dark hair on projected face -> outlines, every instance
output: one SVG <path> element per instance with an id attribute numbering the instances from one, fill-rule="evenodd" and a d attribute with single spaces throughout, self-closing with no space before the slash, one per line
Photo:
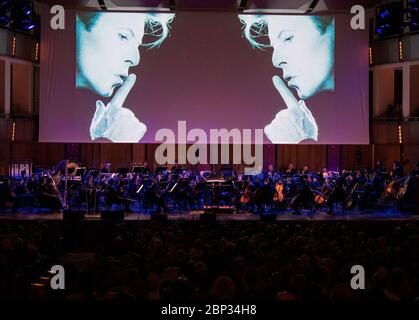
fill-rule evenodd
<path id="1" fill-rule="evenodd" d="M 174 16 L 173 14 L 164 14 L 142 13 L 138 13 L 145 15 L 145 34 L 157 37 L 157 40 L 153 41 L 149 43 L 143 44 L 143 46 L 152 47 L 159 47 L 168 36 L 169 34 L 169 23 L 173 20 Z M 94 27 L 101 16 L 106 13 L 100 12 L 89 12 L 78 12 L 77 17 L 84 25 L 86 29 L 89 33 Z"/>
<path id="2" fill-rule="evenodd" d="M 270 45 L 265 44 L 258 41 L 257 38 L 268 36 L 267 35 L 268 20 L 267 15 L 239 15 L 239 19 L 243 24 L 244 31 L 244 35 L 253 47 L 260 49 L 270 47 Z M 309 16 L 309 17 L 315 25 L 321 34 L 325 34 L 328 29 L 334 22 L 334 16 Z M 301 17 L 307 17 L 306 15 Z"/>

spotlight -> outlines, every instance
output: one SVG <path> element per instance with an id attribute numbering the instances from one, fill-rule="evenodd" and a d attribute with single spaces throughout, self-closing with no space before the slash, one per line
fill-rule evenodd
<path id="1" fill-rule="evenodd" d="M 418 31 L 419 29 L 419 0 L 411 0 L 407 1 L 407 24 L 409 27 L 410 31 Z"/>
<path id="2" fill-rule="evenodd" d="M 12 28 L 27 31 L 33 30 L 37 27 L 37 23 L 35 21 L 35 14 L 33 8 L 33 1 L 25 0 L 17 0 L 13 2 L 12 9 Z"/>
<path id="3" fill-rule="evenodd" d="M 23 29 L 28 30 L 28 31 L 34 29 L 36 26 L 35 22 L 31 19 L 27 19 L 22 21 L 22 25 Z"/>
<path id="4" fill-rule="evenodd" d="M 402 1 L 390 3 L 376 8 L 376 26 L 375 31 L 378 36 L 390 36 L 400 34 L 402 33 L 404 28 L 403 3 Z"/>
<path id="5" fill-rule="evenodd" d="M 11 19 L 10 18 L 9 16 L 4 14 L 5 15 L 1 14 L 0 17 L 0 26 L 5 26 L 9 24 Z"/>
<path id="6" fill-rule="evenodd" d="M 8 13 L 9 13 L 10 9 L 10 1 L 8 0 L 0 0 L 0 26 L 5 26 L 9 24 L 11 20 L 11 19 Z"/>
<path id="7" fill-rule="evenodd" d="M 32 14 L 33 11 L 31 7 L 27 6 L 23 7 L 22 10 L 23 14 L 27 16 L 31 14 Z"/>

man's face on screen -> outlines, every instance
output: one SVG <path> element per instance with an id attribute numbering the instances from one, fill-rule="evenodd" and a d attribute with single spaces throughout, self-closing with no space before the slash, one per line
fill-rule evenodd
<path id="1" fill-rule="evenodd" d="M 283 77 L 289 87 L 296 89 L 298 94 L 301 99 L 306 99 L 311 97 L 322 90 L 334 90 L 334 78 L 333 74 L 334 62 L 334 24 L 330 25 L 324 32 L 318 27 L 312 18 L 307 16 L 269 16 L 267 19 L 269 36 L 273 52 L 272 61 L 274 66 L 283 70 Z"/>
<path id="2" fill-rule="evenodd" d="M 78 22 L 77 27 L 77 88 L 87 88 L 104 97 L 110 97 L 113 93 L 116 87 L 121 86 L 126 77 L 128 76 L 130 67 L 138 65 L 140 60 L 140 56 L 138 48 L 141 43 L 144 35 L 145 19 L 144 14 L 132 13 L 106 13 L 101 15 L 89 29 L 82 22 Z"/>

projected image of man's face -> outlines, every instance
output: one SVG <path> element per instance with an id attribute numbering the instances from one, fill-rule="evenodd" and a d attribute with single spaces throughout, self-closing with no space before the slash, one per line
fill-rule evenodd
<path id="1" fill-rule="evenodd" d="M 116 13 L 112 14 L 102 14 L 86 22 L 78 23 L 77 34 L 78 45 L 77 58 L 77 88 L 87 88 L 104 97 L 109 97 L 113 94 L 116 87 L 121 86 L 129 74 L 129 68 L 138 65 L 140 60 L 140 56 L 138 48 L 141 45 L 144 32 L 145 19 L 143 15 L 122 13 Z"/>
<path id="2" fill-rule="evenodd" d="M 290 88 L 294 88 L 301 99 L 308 99 L 322 90 L 334 90 L 334 75 L 333 71 L 334 63 L 334 31 L 333 18 L 328 17 L 294 16 L 268 16 L 267 21 L 269 38 L 273 51 L 272 62 L 275 67 L 283 70 L 283 78 Z"/>

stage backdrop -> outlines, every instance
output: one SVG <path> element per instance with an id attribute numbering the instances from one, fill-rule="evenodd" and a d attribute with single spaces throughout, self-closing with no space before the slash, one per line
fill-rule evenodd
<path id="1" fill-rule="evenodd" d="M 155 143 L 156 132 L 164 127 L 178 133 L 178 121 L 186 121 L 187 130 L 200 127 L 209 135 L 210 129 L 264 129 L 264 143 L 343 144 L 369 144 L 368 93 L 368 31 L 353 31 L 350 26 L 350 15 L 338 15 L 331 17 L 288 16 L 272 15 L 259 16 L 251 15 L 239 16 L 233 13 L 179 12 L 175 14 L 117 13 L 98 14 L 66 10 L 66 30 L 51 30 L 49 20 L 43 21 L 41 40 L 41 92 L 39 141 L 44 142 L 128 142 Z"/>

